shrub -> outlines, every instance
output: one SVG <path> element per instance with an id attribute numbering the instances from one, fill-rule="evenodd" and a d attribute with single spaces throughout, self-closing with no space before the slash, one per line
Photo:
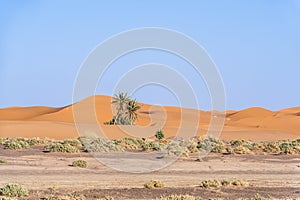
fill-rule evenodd
<path id="1" fill-rule="evenodd" d="M 0 164 L 3 164 L 8 162 L 5 160 L 0 160 Z"/>
<path id="2" fill-rule="evenodd" d="M 219 187 L 221 186 L 221 185 L 220 181 L 216 180 L 205 180 L 201 181 L 201 182 L 199 186 L 203 188 Z"/>
<path id="3" fill-rule="evenodd" d="M 252 152 L 247 148 L 243 146 L 237 146 L 237 147 L 233 149 L 233 152 L 237 154 L 248 154 Z"/>
<path id="4" fill-rule="evenodd" d="M 7 139 L 5 138 L 0 138 L 0 144 L 2 144 L 3 145 Z"/>
<path id="5" fill-rule="evenodd" d="M 114 200 L 114 197 L 110 196 L 104 196 L 106 197 L 99 199 L 102 200 Z"/>
<path id="6" fill-rule="evenodd" d="M 168 144 L 166 148 L 166 152 L 168 156 L 180 156 L 182 155 L 188 157 L 189 155 L 189 151 L 186 146 L 184 142 L 185 141 L 174 141 L 169 144 Z"/>
<path id="7" fill-rule="evenodd" d="M 200 150 L 211 151 L 215 146 L 217 144 L 218 140 L 212 137 L 206 137 L 208 138 L 200 139 L 199 139 L 197 147 Z"/>
<path id="8" fill-rule="evenodd" d="M 6 184 L 6 185 L 0 188 L 0 195 L 11 197 L 19 197 L 28 196 L 28 190 L 24 187 L 20 185 L 16 184 Z"/>
<path id="9" fill-rule="evenodd" d="M 49 195 L 45 197 L 41 198 L 44 200 L 86 200 L 86 197 L 84 195 L 76 193 L 72 193 L 74 194 L 62 195 Z"/>
<path id="10" fill-rule="evenodd" d="M 236 186 L 244 186 L 248 185 L 248 183 L 242 180 L 235 180 L 231 182 L 231 185 Z"/>
<path id="11" fill-rule="evenodd" d="M 31 138 L 5 138 L 7 139 L 2 139 L 1 144 L 3 144 L 5 149 L 16 150 L 20 149 L 29 148 L 31 146 L 40 144 L 44 144 L 50 142 L 50 140 L 49 139 Z"/>
<path id="12" fill-rule="evenodd" d="M 89 152 L 120 152 L 124 151 L 124 148 L 120 145 L 119 145 L 117 141 L 113 141 L 105 138 L 93 138 L 83 137 L 81 138 L 80 139 L 82 144 L 84 148 L 84 151 Z"/>
<path id="13" fill-rule="evenodd" d="M 162 181 L 158 180 L 152 180 L 150 181 L 145 183 L 144 186 L 144 187 L 149 189 L 162 188 L 164 187 L 164 183 Z"/>
<path id="14" fill-rule="evenodd" d="M 272 200 L 272 198 L 270 197 L 264 197 L 258 194 L 257 193 L 254 197 L 248 198 L 239 198 L 239 200 Z"/>
<path id="15" fill-rule="evenodd" d="M 231 184 L 231 182 L 227 180 L 221 180 L 220 182 L 222 186 L 227 187 L 225 186 L 230 186 Z"/>
<path id="16" fill-rule="evenodd" d="M 7 139 L 4 143 L 4 147 L 5 149 L 16 150 L 22 149 L 30 147 L 29 143 L 24 139 L 22 138 L 10 138 L 12 139 Z"/>
<path id="17" fill-rule="evenodd" d="M 75 160 L 77 161 L 73 161 L 72 166 L 74 167 L 87 168 L 88 165 L 86 161 L 82 160 Z"/>
<path id="18" fill-rule="evenodd" d="M 0 197 L 0 200 L 17 200 L 15 198 L 5 197 Z"/>
<path id="19" fill-rule="evenodd" d="M 120 145 L 126 149 L 128 150 L 132 150 L 141 149 L 143 144 L 145 144 L 145 141 L 141 139 L 137 138 L 125 138 L 121 139 L 115 140 L 115 144 Z"/>
<path id="20" fill-rule="evenodd" d="M 201 200 L 202 198 L 189 195 L 171 195 L 167 196 L 162 196 L 159 198 L 156 199 L 158 200 Z"/>
<path id="21" fill-rule="evenodd" d="M 199 186 L 203 188 L 208 188 L 219 187 L 223 186 L 221 187 L 234 186 L 246 186 L 248 183 L 242 180 L 232 180 L 234 181 L 224 180 L 219 181 L 217 180 L 203 180 L 200 184 Z"/>
<path id="22" fill-rule="evenodd" d="M 46 150 L 52 152 L 70 153 L 75 153 L 79 152 L 79 147 L 81 147 L 81 143 L 77 140 L 66 140 L 64 141 L 58 141 L 54 143 L 48 145 L 44 147 L 45 149 Z"/>
<path id="23" fill-rule="evenodd" d="M 151 142 L 143 144 L 142 147 L 143 151 L 160 151 L 164 149 L 165 148 L 165 144 L 159 141 L 151 141 Z"/>
<path id="24" fill-rule="evenodd" d="M 165 138 L 163 131 L 160 129 L 156 131 L 155 137 L 159 140 L 163 139 L 164 138 Z"/>

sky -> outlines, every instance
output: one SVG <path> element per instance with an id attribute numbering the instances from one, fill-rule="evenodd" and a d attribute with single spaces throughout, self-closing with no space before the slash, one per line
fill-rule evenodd
<path id="1" fill-rule="evenodd" d="M 257 106 L 273 110 L 278 110 L 283 108 L 300 106 L 300 4 L 300 0 L 257 0 L 245 1 L 231 0 L 223 1 L 219 0 L 195 1 L 156 0 L 150 1 L 112 1 L 47 0 L 43 1 L 31 0 L 24 1 L 12 0 L 2 0 L 0 4 L 0 107 L 19 106 L 35 106 L 39 105 L 59 107 L 71 104 L 74 84 L 78 72 L 81 66 L 95 47 L 108 38 L 121 32 L 144 27 L 158 27 L 177 31 L 191 38 L 204 48 L 215 64 L 223 81 L 226 94 L 226 108 L 237 110 Z M 116 84 L 121 77 L 136 66 L 148 63 L 159 63 L 170 66 L 185 78 L 194 90 L 198 103 L 197 108 L 207 110 L 211 109 L 211 97 L 203 78 L 194 73 L 192 66 L 179 57 L 171 53 L 154 50 L 145 50 L 131 53 L 122 57 L 112 64 L 100 80 L 94 94 L 112 95 Z M 167 88 L 156 84 L 150 84 L 139 88 L 132 96 L 142 102 L 154 104 L 180 106 L 180 102 L 174 93 Z"/>

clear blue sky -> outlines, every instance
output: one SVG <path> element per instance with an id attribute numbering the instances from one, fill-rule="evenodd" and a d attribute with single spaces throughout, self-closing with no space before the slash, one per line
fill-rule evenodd
<path id="1" fill-rule="evenodd" d="M 80 66 L 89 53 L 101 42 L 110 36 L 129 29 L 144 27 L 160 27 L 176 30 L 190 36 L 205 48 L 216 64 L 223 79 L 226 91 L 228 109 L 241 109 L 253 106 L 259 106 L 274 110 L 289 107 L 300 106 L 300 1 L 286 0 L 217 1 L 213 0 L 201 1 L 163 1 L 159 0 L 145 1 L 62 1 L 56 0 L 34 1 L 2 0 L 0 6 L 0 107 L 41 105 L 52 106 L 62 106 L 70 104 L 72 100 L 73 83 Z M 138 64 L 150 62 L 155 62 L 167 64 L 182 72 L 197 92 L 201 109 L 210 109 L 209 97 L 203 83 L 199 83 L 190 71 L 185 69 L 185 63 L 175 56 L 162 53 L 149 51 L 125 57 L 114 64 L 114 69 L 103 78 L 103 84 L 99 84 L 97 93 L 110 94 L 113 83 L 122 73 Z M 134 95 L 139 101 L 167 105 L 178 105 L 173 95 L 164 89 L 156 86 L 148 86 L 138 91 Z"/>

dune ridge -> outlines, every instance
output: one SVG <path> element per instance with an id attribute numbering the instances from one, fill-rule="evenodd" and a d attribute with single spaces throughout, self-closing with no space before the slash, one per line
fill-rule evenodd
<path id="1" fill-rule="evenodd" d="M 131 127 L 126 126 L 127 133 L 122 130 L 117 126 L 111 126 L 103 125 L 104 121 L 109 121 L 113 115 L 111 104 L 112 97 L 109 96 L 97 95 L 85 99 L 75 104 L 59 108 L 55 108 L 42 106 L 26 107 L 12 107 L 0 109 L 0 137 L 47 137 L 57 139 L 75 138 L 79 136 L 74 121 L 74 112 L 80 113 L 76 119 L 76 123 L 80 124 L 88 130 L 92 129 L 99 124 L 105 137 L 116 138 L 135 136 L 136 137 L 150 137 L 154 135 L 157 128 L 161 127 L 164 131 L 167 137 L 172 137 L 178 134 L 178 127 L 180 127 L 182 133 L 192 137 L 192 133 L 199 135 L 206 134 L 212 117 L 210 111 L 204 111 L 168 106 L 157 106 L 146 104 L 142 104 L 142 108 L 139 113 L 139 119 L 137 122 L 137 126 Z M 238 111 L 231 110 L 225 113 L 225 123 L 220 137 L 225 140 L 236 139 L 244 139 L 272 141 L 272 140 L 295 139 L 300 137 L 300 107 L 283 109 L 278 111 L 271 111 L 263 108 L 253 107 Z M 137 133 L 140 135 L 130 135 L 131 132 Z"/>

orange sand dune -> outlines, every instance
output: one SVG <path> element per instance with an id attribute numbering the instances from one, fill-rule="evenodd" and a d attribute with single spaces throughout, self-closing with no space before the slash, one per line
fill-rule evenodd
<path id="1" fill-rule="evenodd" d="M 225 140 L 238 139 L 265 140 L 274 140 L 293 139 L 300 138 L 300 107 L 281 110 L 275 112 L 261 108 L 254 107 L 239 111 L 228 111 L 227 114 L 214 112 L 213 117 L 211 112 L 207 112 L 176 107 L 164 106 L 154 106 L 146 104 L 142 104 L 142 108 L 139 113 L 139 119 L 136 126 L 115 126 L 103 125 L 103 123 L 110 120 L 113 115 L 111 104 L 111 97 L 101 95 L 85 99 L 73 105 L 61 108 L 41 107 L 13 107 L 0 109 L 0 137 L 46 137 L 58 139 L 74 138 L 86 134 L 94 133 L 111 138 L 132 137 L 153 137 L 157 129 L 163 129 L 166 136 L 190 137 L 194 135 L 200 135 L 207 134 L 208 128 L 212 134 L 217 136 L 216 127 L 209 127 L 211 119 L 218 120 L 222 123 L 222 116 L 224 116 L 224 126 L 220 137 Z"/>

